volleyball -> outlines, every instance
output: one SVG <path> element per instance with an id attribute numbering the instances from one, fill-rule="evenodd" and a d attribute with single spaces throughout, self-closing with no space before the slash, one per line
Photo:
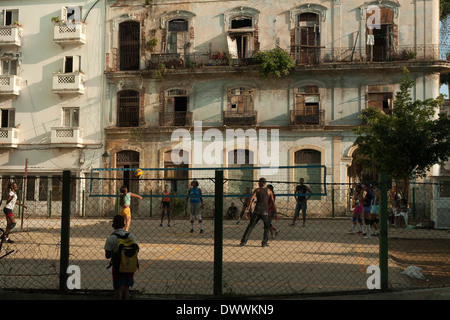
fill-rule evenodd
<path id="1" fill-rule="evenodd" d="M 136 169 L 134 172 L 134 176 L 138 178 L 140 178 L 142 176 L 143 172 L 141 169 Z"/>

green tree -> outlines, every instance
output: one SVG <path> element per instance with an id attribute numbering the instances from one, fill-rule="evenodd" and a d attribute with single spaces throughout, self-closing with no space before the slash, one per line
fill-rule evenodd
<path id="1" fill-rule="evenodd" d="M 419 100 L 413 101 L 410 94 L 410 90 L 416 83 L 410 79 L 409 72 L 405 67 L 399 90 L 396 95 L 392 112 L 389 116 L 377 108 L 367 108 L 361 114 L 362 125 L 355 129 L 357 138 L 353 145 L 358 145 L 358 152 L 366 161 L 365 165 L 376 168 L 377 172 L 384 172 L 396 180 L 407 181 L 411 178 L 425 176 L 434 164 L 443 164 L 450 156 L 450 117 L 443 114 L 436 115 L 445 98 L 441 95 L 435 99 L 430 98 L 423 101 Z M 407 191 L 406 184 L 404 190 Z"/>
<path id="2" fill-rule="evenodd" d="M 261 65 L 259 67 L 259 72 L 262 77 L 266 78 L 270 75 L 274 75 L 280 78 L 284 75 L 288 75 L 290 71 L 295 65 L 295 63 L 291 56 L 283 50 L 279 48 L 277 48 L 267 51 L 262 51 L 258 52 L 255 56 L 255 62 Z"/>

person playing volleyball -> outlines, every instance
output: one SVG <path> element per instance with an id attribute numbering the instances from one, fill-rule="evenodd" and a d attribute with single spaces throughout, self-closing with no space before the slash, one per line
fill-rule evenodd
<path id="1" fill-rule="evenodd" d="M 250 207 L 252 203 L 254 198 L 256 198 L 256 204 L 252 215 L 249 223 L 240 242 L 240 246 L 245 246 L 252 231 L 260 219 L 262 219 L 264 224 L 264 230 L 262 243 L 262 247 L 268 246 L 268 239 L 270 227 L 269 214 L 269 204 L 273 204 L 273 209 L 276 210 L 276 207 L 272 191 L 266 187 L 266 178 L 260 178 L 258 182 L 259 188 L 255 189 L 250 200 L 247 209 L 246 219 L 250 218 L 249 217 Z"/>
<path id="2" fill-rule="evenodd" d="M 134 198 L 143 199 L 140 195 L 129 192 L 126 186 L 121 186 L 120 190 L 119 201 L 120 207 L 121 205 L 120 215 L 124 217 L 124 221 L 125 225 L 124 229 L 125 231 L 129 231 L 131 220 L 131 210 L 130 212 L 131 197 L 136 197 Z"/>
<path id="3" fill-rule="evenodd" d="M 307 196 L 302 195 L 300 196 L 295 196 L 296 201 L 297 201 L 295 209 L 293 222 L 289 225 L 291 226 L 295 226 L 296 219 L 299 217 L 300 211 L 301 209 L 302 213 L 303 223 L 303 227 L 305 227 L 306 214 L 307 206 L 307 201 L 311 196 L 305 197 Z M 300 177 L 299 181 L 299 185 L 297 185 L 295 192 L 297 194 L 301 194 L 312 193 L 311 189 L 305 185 L 304 184 L 304 179 Z"/>
<path id="4" fill-rule="evenodd" d="M 16 204 L 25 208 L 27 208 L 28 207 L 23 204 L 17 202 L 18 196 L 17 198 L 17 193 L 18 187 L 16 182 L 11 182 L 8 187 L 9 191 L 8 197 L 6 201 L 6 204 L 3 210 L 4 213 L 6 218 L 6 223 L 7 223 L 5 232 L 2 236 L 6 241 L 8 243 L 13 243 L 13 241 L 9 239 L 8 235 L 9 235 L 10 231 L 16 226 L 16 224 L 13 213 Z"/>
<path id="5" fill-rule="evenodd" d="M 200 233 L 203 233 L 203 225 L 202 221 L 201 210 L 203 207 L 203 200 L 201 196 L 203 191 L 198 187 L 199 185 L 198 181 L 194 179 L 191 183 L 191 186 L 188 191 L 188 197 L 186 200 L 186 207 L 189 200 L 190 200 L 190 218 L 191 228 L 190 233 L 194 233 L 194 219 L 197 218 L 200 225 Z"/>

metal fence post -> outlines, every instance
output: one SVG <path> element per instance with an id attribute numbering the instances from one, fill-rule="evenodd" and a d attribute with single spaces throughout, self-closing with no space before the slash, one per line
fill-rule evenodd
<path id="1" fill-rule="evenodd" d="M 217 296 L 222 294 L 223 258 L 223 170 L 215 170 L 215 198 L 214 221 L 214 295 Z"/>
<path id="2" fill-rule="evenodd" d="M 334 187 L 333 185 L 331 192 L 332 209 L 332 218 L 335 218 L 335 192 Z"/>
<path id="3" fill-rule="evenodd" d="M 71 206 L 70 202 L 71 198 L 71 183 L 70 181 L 71 177 L 71 173 L 69 170 L 63 171 L 62 198 L 61 226 L 61 237 L 60 260 L 60 266 L 59 289 L 64 291 L 67 287 L 66 283 L 68 278 L 67 271 L 69 264 L 70 233 L 70 222 Z"/>
<path id="4" fill-rule="evenodd" d="M 381 191 L 380 200 L 380 208 L 379 215 L 380 219 L 379 224 L 380 231 L 379 246 L 379 256 L 380 278 L 381 290 L 388 290 L 388 212 L 387 208 L 388 203 L 387 190 L 387 179 L 385 173 L 380 173 L 380 180 L 381 184 L 380 193 Z"/>

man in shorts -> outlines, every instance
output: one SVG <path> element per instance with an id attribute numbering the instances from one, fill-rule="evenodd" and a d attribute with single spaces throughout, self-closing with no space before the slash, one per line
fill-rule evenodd
<path id="1" fill-rule="evenodd" d="M 190 218 L 191 228 L 190 233 L 194 233 L 194 219 L 197 218 L 200 225 L 200 233 L 203 233 L 203 226 L 202 222 L 201 211 L 203 208 L 203 200 L 201 196 L 202 194 L 201 189 L 198 187 L 199 185 L 198 181 L 194 179 L 191 183 L 191 186 L 188 191 L 188 197 L 186 200 L 186 207 L 189 200 L 190 204 Z"/>

